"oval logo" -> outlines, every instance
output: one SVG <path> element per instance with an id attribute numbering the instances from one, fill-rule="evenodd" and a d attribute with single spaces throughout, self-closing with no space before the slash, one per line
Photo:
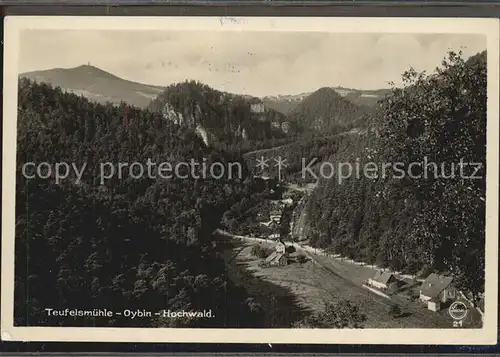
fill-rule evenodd
<path id="1" fill-rule="evenodd" d="M 453 302 L 449 308 L 449 314 L 453 319 L 457 320 L 461 320 L 465 318 L 468 312 L 468 308 L 465 303 L 458 301 L 457 302 Z"/>

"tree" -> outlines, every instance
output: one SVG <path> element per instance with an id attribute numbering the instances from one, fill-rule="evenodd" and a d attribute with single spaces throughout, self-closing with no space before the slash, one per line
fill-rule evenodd
<path id="1" fill-rule="evenodd" d="M 358 306 L 352 302 L 344 299 L 336 303 L 331 303 L 329 302 L 325 303 L 324 312 L 318 313 L 308 316 L 302 321 L 296 325 L 296 327 L 303 328 L 363 328 L 363 324 L 366 320 L 366 315 L 360 312 L 360 310 Z"/>
<path id="2" fill-rule="evenodd" d="M 412 70 L 406 72 L 403 77 L 406 84 L 403 89 L 394 90 L 393 95 L 383 103 L 383 118 L 376 129 L 383 149 L 381 156 L 388 160 L 397 160 L 407 163 L 430 161 L 440 168 L 430 165 L 419 170 L 420 177 L 406 180 L 410 199 L 417 201 L 420 207 L 414 218 L 413 226 L 408 238 L 416 247 L 420 247 L 422 262 L 440 270 L 448 270 L 453 273 L 459 286 L 470 291 L 475 295 L 482 291 L 484 283 L 485 176 L 486 144 L 486 52 L 479 54 L 465 61 L 459 53 L 450 52 L 435 74 L 427 76 Z M 480 168 L 476 179 L 469 178 L 472 170 L 470 163 L 476 163 Z M 390 182 L 388 189 L 400 189 L 400 184 Z M 460 163 L 466 164 L 459 169 Z M 457 165 L 450 168 L 450 163 Z M 474 220 L 466 219 L 473 216 Z"/>
<path id="3" fill-rule="evenodd" d="M 337 145 L 331 149 L 328 162 L 359 162 L 360 167 L 370 163 L 389 163 L 389 169 L 378 166 L 377 176 L 346 179 L 340 186 L 336 178 L 319 180 L 318 188 L 312 193 L 305 209 L 311 243 L 318 247 L 330 247 L 337 253 L 394 270 L 415 274 L 425 266 L 433 272 L 452 272 L 456 285 L 478 297 L 484 289 L 485 232 L 486 100 L 486 51 L 464 60 L 461 54 L 450 52 L 433 74 L 419 73 L 412 69 L 403 74 L 403 86 L 392 89 L 385 98 L 378 103 L 378 111 L 373 116 L 366 135 L 360 136 L 345 135 L 335 139 Z M 479 167 L 475 178 L 471 178 L 472 172 Z"/>
<path id="4" fill-rule="evenodd" d="M 224 213 L 237 203 L 252 200 L 252 180 L 204 180 L 152 177 L 132 177 L 127 169 L 100 184 L 100 163 L 146 163 L 150 157 L 152 162 L 172 162 L 207 161 L 207 168 L 213 162 L 243 162 L 239 152 L 225 152 L 207 146 L 194 134 L 193 130 L 165 120 L 160 113 L 129 107 L 128 116 L 134 119 L 125 131 L 123 119 L 123 106 L 101 105 L 59 89 L 21 79 L 19 85 L 19 120 L 17 144 L 15 307 L 13 318 L 22 325 L 112 326 L 145 326 L 170 324 L 193 327 L 263 326 L 256 311 L 262 299 L 228 281 L 224 262 L 212 240 L 212 233 L 220 224 Z M 215 319 L 200 319 L 162 320 L 117 318 L 112 320 L 103 317 L 60 320 L 43 313 L 46 306 L 63 309 L 69 306 L 80 309 L 99 308 L 202 311 L 212 309 Z M 79 184 L 74 173 L 58 185 L 52 179 L 27 179 L 21 171 L 25 162 L 73 163 L 80 169 L 85 162 L 86 168 Z M 252 305 L 247 303 L 247 298 L 254 298 Z M 225 217 L 230 221 L 234 217 L 229 214 Z"/>

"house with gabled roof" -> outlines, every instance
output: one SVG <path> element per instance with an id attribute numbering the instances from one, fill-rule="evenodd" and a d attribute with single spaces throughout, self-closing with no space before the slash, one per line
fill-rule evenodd
<path id="1" fill-rule="evenodd" d="M 275 246 L 275 251 L 268 256 L 263 263 L 263 266 L 286 266 L 288 263 L 288 257 L 286 249 L 286 245 L 280 238 L 278 242 Z"/>
<path id="2" fill-rule="evenodd" d="M 393 274 L 386 272 L 377 271 L 373 278 L 368 279 L 368 284 L 376 288 L 381 289 L 387 289 L 393 286 L 397 281 L 396 277 Z"/>
<path id="3" fill-rule="evenodd" d="M 435 311 L 435 312 L 440 310 L 441 308 L 441 302 L 438 300 L 433 298 L 427 301 L 428 310 Z"/>
<path id="4" fill-rule="evenodd" d="M 276 244 L 275 249 L 278 253 L 282 253 L 285 254 L 286 252 L 286 245 L 283 241 L 282 239 L 278 239 L 278 243 Z"/>
<path id="5" fill-rule="evenodd" d="M 453 278 L 450 276 L 446 276 L 432 273 L 425 279 L 420 288 L 420 300 L 427 302 L 431 301 L 438 302 L 445 302 L 449 300 L 455 300 L 457 296 L 457 289 L 453 285 Z"/>
<path id="6" fill-rule="evenodd" d="M 272 266 L 286 266 L 287 264 L 287 258 L 285 253 L 282 253 L 275 251 L 265 259 L 265 265 Z"/>
<path id="7" fill-rule="evenodd" d="M 279 228 L 279 222 L 276 222 L 275 220 L 271 220 L 269 221 L 261 222 L 259 223 L 267 228 L 271 229 L 275 229 Z"/>

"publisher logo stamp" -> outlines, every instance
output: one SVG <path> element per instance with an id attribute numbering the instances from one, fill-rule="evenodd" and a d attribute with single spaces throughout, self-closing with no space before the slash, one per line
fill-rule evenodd
<path id="1" fill-rule="evenodd" d="M 462 302 L 459 301 L 452 303 L 448 311 L 450 316 L 455 320 L 463 320 L 467 315 L 468 311 L 468 307 Z"/>

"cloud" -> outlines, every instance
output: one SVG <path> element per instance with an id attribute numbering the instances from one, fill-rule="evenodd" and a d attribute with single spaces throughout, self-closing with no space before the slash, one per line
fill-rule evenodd
<path id="1" fill-rule="evenodd" d="M 398 82 L 402 72 L 412 66 L 416 69 L 431 71 L 439 64 L 448 50 L 459 50 L 462 46 L 465 55 L 469 56 L 486 49 L 486 38 L 476 35 L 422 34 L 356 34 L 268 32 L 152 31 L 40 31 L 26 30 L 21 35 L 20 72 L 58 67 L 73 67 L 89 62 L 94 65 L 126 79 L 152 84 L 166 85 L 188 79 L 195 79 L 217 88 L 237 93 L 246 93 L 256 95 L 281 94 L 294 94 L 313 90 L 325 86 L 339 86 L 372 89 L 386 87 L 389 81 Z"/>

